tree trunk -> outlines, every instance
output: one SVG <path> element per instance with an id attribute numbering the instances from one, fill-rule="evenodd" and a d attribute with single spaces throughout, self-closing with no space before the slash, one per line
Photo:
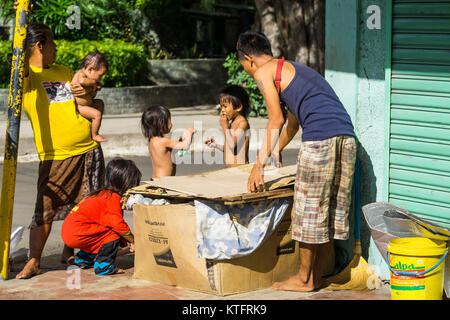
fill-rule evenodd
<path id="1" fill-rule="evenodd" d="M 282 40 L 279 27 L 277 23 L 273 1 L 269 0 L 255 0 L 255 6 L 256 6 L 260 22 L 261 32 L 264 33 L 271 43 L 272 48 L 272 52 L 275 57 L 281 56 L 283 51 L 282 50 Z"/>
<path id="2" fill-rule="evenodd" d="M 276 58 L 282 55 L 287 59 L 294 60 L 309 66 L 324 76 L 325 16 L 325 0 L 255 0 L 255 4 L 257 11 L 257 21 L 254 26 L 256 30 L 260 31 L 266 35 L 271 43 L 273 54 Z"/>

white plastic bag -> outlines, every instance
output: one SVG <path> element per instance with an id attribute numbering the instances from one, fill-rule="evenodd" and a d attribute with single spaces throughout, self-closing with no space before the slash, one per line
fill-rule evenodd
<path id="1" fill-rule="evenodd" d="M 168 200 L 163 198 L 159 199 L 154 199 L 146 197 L 140 194 L 131 194 L 128 199 L 126 205 L 127 210 L 131 210 L 133 205 L 137 203 L 149 205 L 166 205 L 170 204 L 170 200 L 169 202 Z"/>
<path id="2" fill-rule="evenodd" d="M 28 249 L 23 248 L 17 249 L 18 245 L 22 239 L 23 233 L 25 229 L 22 225 L 21 227 L 16 228 L 16 230 L 11 234 L 10 243 L 9 260 L 10 258 L 11 263 L 15 263 L 24 261 L 27 259 L 28 253 Z"/>

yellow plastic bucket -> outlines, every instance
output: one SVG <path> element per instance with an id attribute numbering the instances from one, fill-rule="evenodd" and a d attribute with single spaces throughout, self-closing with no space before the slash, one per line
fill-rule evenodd
<path id="1" fill-rule="evenodd" d="M 427 238 L 412 237 L 410 238 L 402 238 L 390 240 L 386 253 L 388 265 L 391 272 L 391 300 L 442 300 L 444 283 L 444 262 L 448 252 L 447 246 L 445 241 L 434 240 Z"/>

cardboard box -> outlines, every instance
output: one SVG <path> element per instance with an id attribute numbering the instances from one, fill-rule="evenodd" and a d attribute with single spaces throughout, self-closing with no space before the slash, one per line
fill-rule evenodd
<path id="1" fill-rule="evenodd" d="M 159 206 L 137 204 L 133 205 L 134 219 L 135 247 L 135 266 L 134 277 L 137 278 L 219 295 L 226 295 L 256 290 L 269 287 L 275 282 L 284 280 L 297 272 L 299 267 L 299 252 L 297 243 L 291 240 L 291 206 L 274 232 L 264 243 L 251 254 L 240 258 L 227 260 L 210 260 L 199 258 L 197 253 L 195 205 L 189 204 L 179 204 Z"/>
<path id="2" fill-rule="evenodd" d="M 252 253 L 240 258 L 225 260 L 212 260 L 199 258 L 197 253 L 196 220 L 195 206 L 188 201 L 205 199 L 215 201 L 226 205 L 252 202 L 276 198 L 293 196 L 293 185 L 295 180 L 296 166 L 289 166 L 281 168 L 267 168 L 264 175 L 267 191 L 255 193 L 247 193 L 247 180 L 253 165 L 244 165 L 237 167 L 224 169 L 197 175 L 164 177 L 129 190 L 126 195 L 140 194 L 145 197 L 169 199 L 172 204 L 160 206 L 156 205 L 134 204 L 135 264 L 134 277 L 199 291 L 221 295 L 226 295 L 251 291 L 271 287 L 274 282 L 283 281 L 298 272 L 300 263 L 298 245 L 291 237 L 291 218 L 292 204 L 287 210 L 281 222 L 271 236 Z M 334 272 L 334 250 L 332 250 L 326 263 L 324 275 Z"/>

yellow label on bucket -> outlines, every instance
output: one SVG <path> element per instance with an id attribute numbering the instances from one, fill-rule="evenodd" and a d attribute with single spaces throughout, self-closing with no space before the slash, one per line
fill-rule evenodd
<path id="1" fill-rule="evenodd" d="M 425 281 L 424 276 L 420 277 L 398 276 L 392 275 L 391 280 L 391 288 L 397 290 L 421 290 L 425 289 Z"/>
<path id="2" fill-rule="evenodd" d="M 391 279 L 391 288 L 395 290 L 425 290 L 425 280 L 424 276 L 417 276 L 413 275 L 409 276 L 405 275 L 398 275 L 392 274 Z M 395 266 L 391 266 L 394 271 L 399 271 L 409 273 L 407 272 L 415 273 L 419 273 L 425 271 L 425 266 L 417 266 L 413 264 L 408 264 L 398 261 Z"/>

